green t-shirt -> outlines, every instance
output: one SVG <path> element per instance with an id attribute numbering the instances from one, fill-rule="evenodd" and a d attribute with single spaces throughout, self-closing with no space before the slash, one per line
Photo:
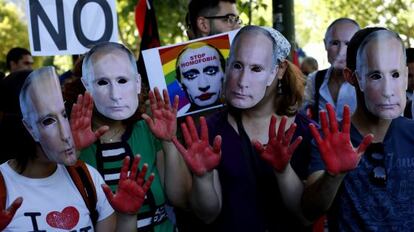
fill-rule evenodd
<path id="1" fill-rule="evenodd" d="M 138 221 L 139 231 L 169 232 L 174 231 L 174 227 L 172 223 L 167 217 L 164 205 L 166 200 L 163 188 L 157 168 L 156 163 L 157 152 L 161 150 L 161 143 L 153 135 L 145 122 L 141 120 L 134 124 L 132 128 L 128 128 L 123 137 L 123 141 L 109 144 L 102 144 L 98 142 L 81 151 L 80 159 L 91 165 L 98 169 L 105 181 L 111 188 L 114 193 L 118 185 L 120 171 L 124 157 L 128 156 L 141 155 L 141 160 L 139 166 L 140 170 L 145 162 L 149 165 L 146 178 L 152 173 L 156 174 L 154 180 L 138 215 Z"/>

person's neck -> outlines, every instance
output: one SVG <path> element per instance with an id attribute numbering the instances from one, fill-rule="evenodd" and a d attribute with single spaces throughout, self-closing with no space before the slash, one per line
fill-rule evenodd
<path id="1" fill-rule="evenodd" d="M 245 130 L 248 135 L 251 139 L 256 139 L 263 143 L 268 143 L 268 135 L 270 120 L 272 115 L 274 115 L 277 110 L 274 101 L 274 97 L 270 97 L 271 100 L 263 101 L 256 105 L 255 107 L 241 111 L 241 119 Z M 286 130 L 293 122 L 295 117 L 289 117 L 286 127 Z M 278 128 L 281 120 L 281 116 L 276 115 L 277 118 L 276 129 Z M 237 124 L 236 126 L 234 122 L 234 127 L 237 128 Z"/>
<path id="2" fill-rule="evenodd" d="M 258 104 L 254 107 L 246 110 L 241 111 L 241 115 L 243 120 L 248 121 L 257 122 L 271 117 L 271 115 L 275 114 L 276 110 L 275 105 L 273 101 L 266 101 L 268 102 Z"/>
<path id="3" fill-rule="evenodd" d="M 343 69 L 340 69 L 332 68 L 331 75 L 330 73 L 330 78 L 329 80 L 336 83 L 342 84 L 345 80 L 343 76 Z"/>
<path id="4" fill-rule="evenodd" d="M 366 110 L 361 108 L 362 107 L 357 107 L 357 108 L 352 117 L 351 121 L 354 126 L 359 132 L 362 136 L 365 136 L 369 134 L 373 134 L 374 136 L 373 142 L 383 142 L 384 139 L 388 129 L 392 121 L 392 119 L 382 119 L 375 116 L 371 114 L 366 112 Z"/>
<path id="5" fill-rule="evenodd" d="M 126 127 L 121 120 L 114 120 L 102 117 L 94 117 L 92 121 L 92 126 L 94 131 L 101 127 L 105 125 L 109 127 L 109 130 L 99 138 L 102 143 L 109 143 L 118 142 L 122 140 L 122 135 L 124 134 Z"/>
<path id="6" fill-rule="evenodd" d="M 45 156 L 41 148 L 38 147 L 36 148 L 37 152 L 37 157 L 33 159 L 28 160 L 28 162 L 23 172 L 15 159 L 10 160 L 8 163 L 13 170 L 14 170 L 21 175 L 30 178 L 45 178 L 50 176 L 55 172 L 57 168 L 57 164 L 46 159 L 44 160 L 43 161 L 41 157 L 45 157 Z"/>

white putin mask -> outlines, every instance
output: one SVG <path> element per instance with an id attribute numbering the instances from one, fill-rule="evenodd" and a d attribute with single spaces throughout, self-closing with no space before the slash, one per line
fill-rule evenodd
<path id="1" fill-rule="evenodd" d="M 125 52 L 116 50 L 106 54 L 98 53 L 92 54 L 90 68 L 90 72 L 87 78 L 83 76 L 82 81 L 86 88 L 92 95 L 96 109 L 103 115 L 108 118 L 115 120 L 125 120 L 132 116 L 137 110 L 139 103 L 138 95 L 140 92 L 141 87 L 140 82 L 140 77 L 131 66 L 131 62 L 128 56 Z"/>

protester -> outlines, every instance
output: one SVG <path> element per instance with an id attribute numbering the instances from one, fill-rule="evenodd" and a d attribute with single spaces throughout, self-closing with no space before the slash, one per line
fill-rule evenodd
<path id="1" fill-rule="evenodd" d="M 224 80 L 225 60 L 224 58 L 218 49 L 208 44 L 201 42 L 192 43 L 184 48 L 177 57 L 176 68 L 176 77 L 184 91 L 191 104 L 187 112 L 190 112 L 219 105 L 221 104 L 220 99 L 222 92 L 222 87 Z M 195 59 L 194 57 L 203 57 L 199 59 Z"/>
<path id="2" fill-rule="evenodd" d="M 2 115 L 0 122 L 0 148 L 1 146 L 0 155 L 0 163 L 4 163 L 10 159 L 14 158 L 14 153 L 15 151 L 23 148 L 20 139 L 21 135 L 21 131 L 25 130 L 23 125 L 21 122 L 22 117 L 19 104 L 19 96 L 20 90 L 23 84 L 27 77 L 31 72 L 31 70 L 21 70 L 23 71 L 12 72 L 7 78 L 0 82 L 0 111 Z"/>
<path id="3" fill-rule="evenodd" d="M 237 9 L 235 0 L 191 0 L 188 5 L 188 12 L 186 16 L 187 32 L 189 39 L 193 39 L 221 33 L 226 32 L 240 28 L 242 22 L 239 17 Z"/>
<path id="4" fill-rule="evenodd" d="M 348 106 L 344 107 L 344 113 L 342 127 L 338 126 L 332 105 L 327 106 L 329 123 L 325 112 L 321 112 L 323 139 L 315 127 L 311 126 L 312 133 L 315 138 L 318 148 L 313 150 L 309 177 L 302 201 L 304 212 L 309 219 L 314 219 L 324 212 L 328 212 L 329 231 L 412 231 L 414 227 L 410 220 L 414 215 L 409 202 L 413 201 L 411 190 L 414 183 L 410 175 L 413 171 L 413 167 L 410 163 L 414 146 L 414 122 L 401 116 L 404 109 L 406 100 L 405 93 L 407 86 L 407 73 L 405 50 L 402 40 L 397 34 L 384 28 L 365 28 L 354 35 L 349 44 L 347 51 L 347 67 L 344 71 L 344 75 L 347 81 L 355 87 L 357 95 L 357 108 L 354 114 L 350 118 L 350 110 Z"/>
<path id="5" fill-rule="evenodd" d="M 82 166 L 82 162 L 77 162 L 77 150 L 89 144 L 104 133 L 106 129 L 102 128 L 93 133 L 90 128 L 90 115 L 92 108 L 92 100 L 89 95 L 81 96 L 74 108 L 73 123 L 75 127 L 73 137 L 65 111 L 58 78 L 53 67 L 44 67 L 31 73 L 27 78 L 22 87 L 19 98 L 23 119 L 23 123 L 32 138 L 22 135 L 22 145 L 27 145 L 25 152 L 16 154 L 16 158 L 4 163 L 0 167 L 2 178 L 1 185 L 2 197 L 0 204 L 10 208 L 9 213 L 1 212 L 0 217 L 0 228 L 5 228 L 5 231 L 49 231 L 60 229 L 75 231 L 135 231 L 135 217 L 132 213 L 137 212 L 142 204 L 145 193 L 151 183 L 152 177 L 144 184 L 143 176 L 146 170 L 136 175 L 136 167 L 139 161 L 135 159 L 131 174 L 127 175 L 129 160 L 125 160 L 121 181 L 116 196 L 106 193 L 110 197 L 108 202 L 101 187 L 104 183 L 98 172 L 90 166 L 84 166 L 84 173 L 93 186 L 88 186 L 84 183 L 85 188 L 94 188 L 95 207 L 91 207 L 83 196 L 85 192 L 81 192 L 70 170 L 76 170 L 64 165 L 73 165 L 77 168 Z M 115 207 L 117 211 L 116 216 L 111 206 Z M 129 200 L 129 205 L 120 202 Z"/>
<path id="6" fill-rule="evenodd" d="M 30 52 L 26 49 L 18 47 L 15 47 L 8 51 L 6 58 L 6 62 L 7 68 L 10 72 L 11 73 L 22 70 L 32 70 L 33 62 L 34 64 L 33 59 Z"/>
<path id="7" fill-rule="evenodd" d="M 305 230 L 300 221 L 300 198 L 302 194 L 303 185 L 300 178 L 305 179 L 307 175 L 306 171 L 309 158 L 311 136 L 308 127 L 309 120 L 303 115 L 296 113 L 302 100 L 304 84 L 300 70 L 285 59 L 290 50 L 289 42 L 275 29 L 252 26 L 246 26 L 239 31 L 232 43 L 226 74 L 226 82 L 225 93 L 228 107 L 224 112 L 219 112 L 207 119 L 201 118 L 201 139 L 199 139 L 193 122 L 190 117 L 182 127 L 186 149 L 175 138 L 174 141 L 193 173 L 193 181 L 190 199 L 194 212 L 208 224 L 193 231 L 218 231 L 300 231 Z M 260 151 L 256 153 L 250 140 L 254 138 L 254 145 Z M 260 153 L 264 160 L 259 158 Z M 291 138 L 293 143 L 289 146 Z M 262 144 L 267 144 L 265 149 Z"/>
<path id="8" fill-rule="evenodd" d="M 142 115 L 143 120 L 138 120 L 141 115 L 137 110 L 139 105 L 138 97 L 141 82 L 133 55 L 127 48 L 120 44 L 109 42 L 105 42 L 96 45 L 85 55 L 82 68 L 82 81 L 88 91 L 92 94 L 96 108 L 93 115 L 92 124 L 95 129 L 106 124 L 110 129 L 95 143 L 82 151 L 80 158 L 98 169 L 107 184 L 114 190 L 118 182 L 121 162 L 125 157 L 140 154 L 143 161 L 148 164 L 148 170 L 155 174 L 154 182 L 148 192 L 146 200 L 138 216 L 137 224 L 139 231 L 153 231 L 157 232 L 174 231 L 174 226 L 171 220 L 167 217 L 166 208 L 167 199 L 175 206 L 186 207 L 187 202 L 185 194 L 188 190 L 188 186 L 190 175 L 183 160 L 171 142 L 171 138 L 176 132 L 176 124 L 175 120 L 178 104 L 177 96 L 172 107 L 166 90 L 163 91 L 164 100 L 157 89 L 149 94 L 152 116 Z"/>
<path id="9" fill-rule="evenodd" d="M 407 97 L 407 104 L 404 112 L 404 116 L 411 119 L 413 118 L 414 107 L 412 103 L 414 99 L 414 92 L 413 94 L 414 88 L 414 48 L 407 48 L 406 51 L 407 60 L 408 72 L 408 84 L 406 93 Z"/>
<path id="10" fill-rule="evenodd" d="M 301 66 L 300 66 L 302 73 L 306 76 L 310 75 L 309 74 L 314 72 L 318 70 L 318 64 L 317 60 L 312 57 L 305 57 L 301 63 Z"/>
<path id="11" fill-rule="evenodd" d="M 315 121 L 319 121 L 318 112 L 325 108 L 326 103 L 333 105 L 336 110 L 338 120 L 342 120 L 342 110 L 344 105 L 346 104 L 350 106 L 352 112 L 354 112 L 356 105 L 356 97 L 354 87 L 345 81 L 342 73 L 345 66 L 346 56 L 347 58 L 346 49 L 351 38 L 359 28 L 358 23 L 351 19 L 347 18 L 339 18 L 332 22 L 327 29 L 324 40 L 325 48 L 327 52 L 328 60 L 331 65 L 329 69 L 316 72 L 309 76 L 306 83 L 304 109 L 310 109 L 311 115 Z"/>

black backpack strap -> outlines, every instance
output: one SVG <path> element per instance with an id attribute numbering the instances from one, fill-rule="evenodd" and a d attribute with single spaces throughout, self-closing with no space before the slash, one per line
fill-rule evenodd
<path id="1" fill-rule="evenodd" d="M 7 191 L 4 179 L 2 174 L 0 170 L 0 210 L 2 210 L 6 209 L 7 192 Z"/>
<path id="2" fill-rule="evenodd" d="M 86 165 L 83 161 L 77 161 L 76 165 L 70 166 L 66 166 L 66 170 L 67 169 L 73 181 L 81 195 L 90 213 L 90 216 L 94 226 L 96 226 L 97 221 L 99 215 L 96 209 L 97 201 L 97 196 L 95 186 L 91 177 L 88 169 Z"/>
<path id="3" fill-rule="evenodd" d="M 316 74 L 315 78 L 315 82 L 314 103 L 312 106 L 312 119 L 317 122 L 319 122 L 319 102 L 320 96 L 319 91 L 322 84 L 324 80 L 325 76 L 327 72 L 327 69 L 323 69 L 325 70 L 318 71 Z"/>
<path id="4" fill-rule="evenodd" d="M 407 102 L 404 112 L 404 117 L 411 119 L 413 118 L 412 112 L 411 110 L 413 102 L 411 100 L 407 100 Z"/>

